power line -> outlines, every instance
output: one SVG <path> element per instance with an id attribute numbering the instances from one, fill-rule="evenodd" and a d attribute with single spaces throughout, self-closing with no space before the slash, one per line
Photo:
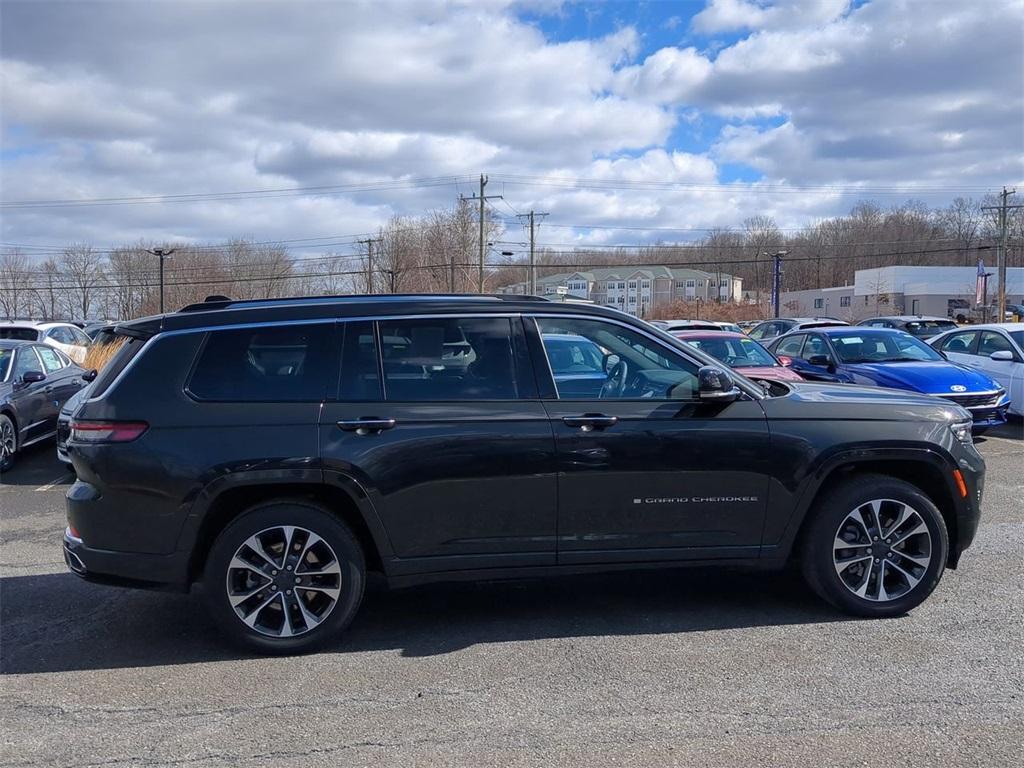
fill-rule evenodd
<path id="1" fill-rule="evenodd" d="M 396 190 L 397 189 L 420 188 L 456 185 L 460 179 L 471 179 L 470 175 L 419 178 L 350 184 L 278 188 L 198 193 L 164 194 L 116 197 L 65 199 L 0 201 L 0 209 L 11 209 L 113 205 L 219 201 L 239 199 L 273 198 L 309 194 L 323 195 Z"/>

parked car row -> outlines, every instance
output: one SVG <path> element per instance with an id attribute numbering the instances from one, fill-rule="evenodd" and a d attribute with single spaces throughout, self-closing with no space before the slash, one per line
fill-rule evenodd
<path id="1" fill-rule="evenodd" d="M 9 470 L 14 463 L 17 452 L 25 447 L 53 437 L 56 432 L 58 414 L 63 404 L 87 383 L 83 378 L 84 370 L 60 350 L 45 344 L 22 340 L 0 339 L 0 472 Z"/>
<path id="2" fill-rule="evenodd" d="M 945 398 L 963 405 L 973 414 L 975 434 L 1005 422 L 1007 413 L 1024 416 L 1024 323 L 960 327 L 950 319 L 916 316 L 873 317 L 853 326 L 834 318 L 781 318 L 759 323 L 750 329 L 747 336 L 717 332 L 712 322 L 667 321 L 662 327 L 674 336 L 697 347 L 751 378 L 764 381 L 808 380 L 867 385 L 906 390 Z"/>

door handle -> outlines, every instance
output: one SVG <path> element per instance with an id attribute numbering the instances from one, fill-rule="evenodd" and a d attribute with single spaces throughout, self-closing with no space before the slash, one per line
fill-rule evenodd
<path id="1" fill-rule="evenodd" d="M 393 428 L 396 424 L 396 420 L 392 418 L 381 419 L 368 417 L 351 420 L 341 420 L 336 422 L 337 426 L 344 431 L 353 431 L 360 435 L 379 434 L 381 431 Z"/>
<path id="2" fill-rule="evenodd" d="M 578 427 L 582 431 L 586 432 L 608 428 L 613 426 L 618 422 L 618 417 L 599 414 L 585 414 L 581 416 L 569 417 L 563 417 L 562 421 L 566 426 L 573 427 Z"/>

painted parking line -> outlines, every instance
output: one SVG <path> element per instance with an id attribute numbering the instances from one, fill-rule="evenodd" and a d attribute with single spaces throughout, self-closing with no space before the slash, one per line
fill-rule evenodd
<path id="1" fill-rule="evenodd" d="M 73 477 L 70 473 L 66 473 L 47 484 L 38 487 L 33 490 L 36 492 L 49 491 L 54 489 L 56 486 L 65 482 Z"/>

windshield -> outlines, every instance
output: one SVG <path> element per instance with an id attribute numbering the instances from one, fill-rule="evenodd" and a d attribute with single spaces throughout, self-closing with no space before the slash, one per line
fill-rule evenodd
<path id="1" fill-rule="evenodd" d="M 0 339 L 4 339 L 30 341 L 36 341 L 38 336 L 38 332 L 35 328 L 15 327 L 0 327 Z"/>
<path id="2" fill-rule="evenodd" d="M 939 361 L 944 359 L 936 351 L 926 344 L 908 334 L 902 333 L 868 333 L 837 335 L 830 337 L 841 361 L 845 363 L 911 362 L 918 361 Z"/>
<path id="3" fill-rule="evenodd" d="M 13 356 L 13 351 L 10 349 L 0 349 L 0 382 L 5 381 L 7 377 L 8 370 Z"/>
<path id="4" fill-rule="evenodd" d="M 698 338 L 682 339 L 688 344 L 695 347 L 732 367 L 751 367 L 774 366 L 778 364 L 771 354 L 755 341 L 749 338 L 727 338 L 706 337 Z"/>

